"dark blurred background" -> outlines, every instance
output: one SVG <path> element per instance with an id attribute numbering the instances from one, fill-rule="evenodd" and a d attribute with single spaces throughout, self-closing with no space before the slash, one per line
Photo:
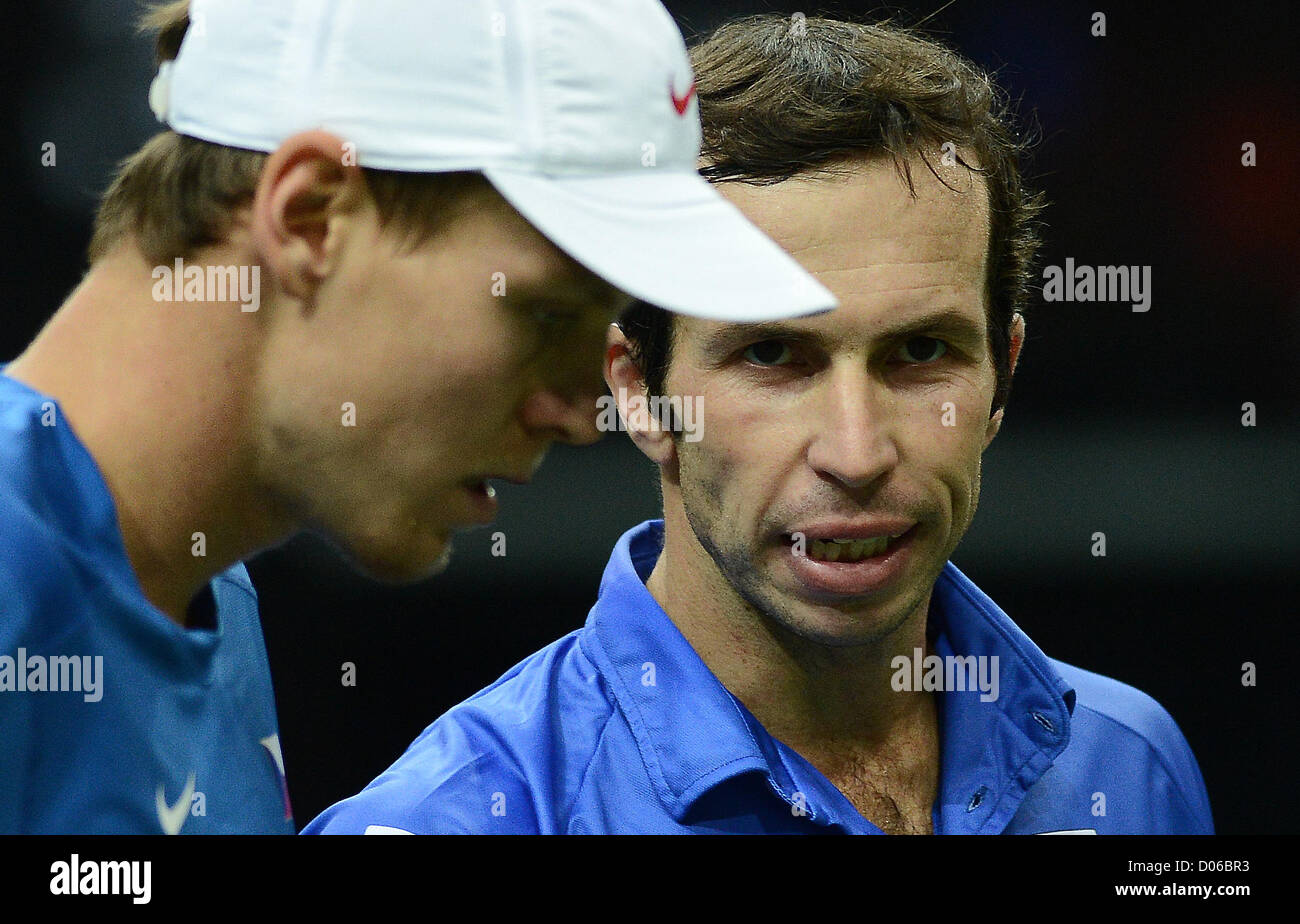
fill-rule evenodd
<path id="1" fill-rule="evenodd" d="M 1052 656 L 1129 682 L 1157 698 L 1175 716 L 1200 762 L 1220 833 L 1293 832 L 1300 823 L 1290 772 L 1297 755 L 1295 705 L 1288 706 L 1281 674 L 1295 648 L 1300 372 L 1300 257 L 1296 157 L 1300 144 L 1296 13 L 1278 2 L 1098 4 L 994 0 L 892 4 L 668 1 L 688 41 L 734 15 L 766 11 L 917 21 L 997 77 L 1043 135 L 1028 172 L 1051 199 L 1044 263 L 1151 265 L 1151 310 L 1134 314 L 1126 304 L 1035 302 L 1006 425 L 986 456 L 981 513 L 954 559 Z M 585 621 L 610 549 L 623 530 L 657 513 L 656 474 L 624 437 L 613 433 L 595 448 L 554 450 L 533 487 L 501 490 L 503 514 L 493 528 L 462 535 L 450 571 L 417 587 L 385 588 L 351 575 L 324 543 L 304 537 L 252 561 L 276 685 L 289 784 L 299 826 L 382 771 L 430 721 L 519 660 Z M 0 29 L 7 143 L 0 146 L 0 271 L 9 306 L 0 325 L 0 362 L 16 356 L 80 278 L 95 203 L 115 164 L 158 129 L 146 104 L 153 70 L 150 41 L 134 33 L 135 0 L 41 0 Z M 489 554 L 495 529 L 507 535 L 506 557 Z M 1107 534 L 1107 557 L 1090 554 L 1094 531 Z M 57 144 L 57 167 L 40 163 L 45 141 Z M 1105 38 L 1091 35 L 1093 11 L 1107 16 Z M 1242 664 L 1257 665 L 1257 687 L 1242 686 Z M 356 665 L 356 687 L 341 685 L 343 662 Z M 1241 165 L 1243 143 L 1255 143 L 1257 166 Z M 1256 405 L 1257 426 L 1242 426 L 1243 402 Z"/>

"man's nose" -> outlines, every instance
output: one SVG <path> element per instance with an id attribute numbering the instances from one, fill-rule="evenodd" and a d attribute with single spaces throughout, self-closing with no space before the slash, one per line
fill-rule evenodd
<path id="1" fill-rule="evenodd" d="M 597 364 L 593 361 L 591 370 L 584 370 L 581 374 L 566 376 L 566 381 L 546 384 L 538 388 L 526 399 L 521 412 L 522 423 L 527 431 L 535 437 L 577 445 L 587 445 L 599 441 L 601 433 L 597 426 L 599 410 L 598 399 L 607 392 Z"/>
<path id="2" fill-rule="evenodd" d="M 898 462 L 898 451 L 893 437 L 891 397 L 873 380 L 868 368 L 847 365 L 830 371 L 811 417 L 815 432 L 808 451 L 809 462 L 815 470 L 838 481 L 848 488 L 861 488 L 869 485 L 890 471 Z"/>

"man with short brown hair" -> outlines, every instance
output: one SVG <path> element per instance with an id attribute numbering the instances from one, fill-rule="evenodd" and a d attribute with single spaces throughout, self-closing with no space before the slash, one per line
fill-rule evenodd
<path id="1" fill-rule="evenodd" d="M 949 560 L 978 507 L 981 457 L 1002 426 L 1010 380 L 1024 344 L 1023 309 L 1039 201 L 1020 187 L 1015 136 L 986 76 L 941 46 L 895 27 L 762 15 L 724 26 L 693 50 L 705 135 L 705 172 L 725 195 L 835 292 L 841 308 L 818 317 L 755 323 L 711 321 L 638 305 L 611 332 L 604 371 L 635 443 L 659 468 L 665 518 L 629 529 L 612 554 L 586 626 L 537 653 L 433 723 L 396 763 L 365 790 L 327 810 L 306 832 L 711 833 L 1212 833 L 1208 801 L 1194 757 L 1172 719 L 1156 702 L 1130 686 L 1051 660 Z M 665 397 L 669 413 L 645 413 L 648 400 Z"/>

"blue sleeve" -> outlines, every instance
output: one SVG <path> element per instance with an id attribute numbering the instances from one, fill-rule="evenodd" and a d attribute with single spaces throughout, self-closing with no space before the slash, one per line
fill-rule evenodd
<path id="1" fill-rule="evenodd" d="M 1172 834 L 1214 834 L 1214 827 L 1208 794 L 1201 772 L 1190 746 L 1171 714 L 1152 697 L 1124 683 L 1055 661 L 1055 665 L 1076 690 L 1077 700 L 1071 724 L 1071 742 L 1062 759 L 1093 763 L 1099 771 L 1098 778 L 1113 780 L 1116 799 L 1111 800 L 1112 812 L 1132 812 L 1135 817 L 1123 821 L 1132 833 Z"/>
<path id="2" fill-rule="evenodd" d="M 533 792 L 506 755 L 475 746 L 472 734 L 459 724 L 452 713 L 431 725 L 397 762 L 362 791 L 331 806 L 304 828 L 302 834 L 410 833 L 415 834 L 540 834 Z"/>

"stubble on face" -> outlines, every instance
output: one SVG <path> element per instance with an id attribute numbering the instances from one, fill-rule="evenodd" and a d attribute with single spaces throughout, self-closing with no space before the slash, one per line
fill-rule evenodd
<path id="1" fill-rule="evenodd" d="M 804 325 L 831 342 L 847 328 L 864 343 L 892 315 L 919 314 L 933 305 L 958 305 L 984 333 L 979 344 L 963 344 L 963 361 L 945 366 L 940 376 L 912 381 L 880 370 L 872 379 L 882 406 L 895 415 L 880 422 L 899 451 L 899 462 L 869 487 L 847 486 L 809 463 L 808 444 L 818 438 L 815 405 L 784 384 L 772 387 L 764 378 L 746 392 L 748 378 L 729 375 L 721 359 L 692 350 L 721 326 L 679 318 L 669 391 L 704 394 L 709 416 L 705 442 L 691 444 L 678 440 L 674 483 L 665 487 L 666 509 L 674 501 L 691 534 L 684 541 L 701 553 L 683 555 L 718 606 L 743 609 L 739 622 L 758 616 L 773 634 L 833 648 L 880 644 L 925 612 L 933 584 L 972 520 L 979 496 L 980 460 L 993 385 L 982 296 L 988 221 L 982 183 L 957 196 L 940 187 L 926 168 L 913 170 L 921 200 L 912 200 L 889 164 L 874 163 L 848 179 L 797 180 L 771 187 L 722 186 L 726 195 L 836 293 L 842 308 Z M 825 516 L 903 515 L 919 523 L 914 560 L 887 591 L 830 601 L 809 597 L 782 572 L 776 540 L 789 525 Z M 948 397 L 958 406 L 958 427 L 937 430 L 937 404 Z M 812 375 L 799 386 L 811 394 L 820 386 Z"/>
<path id="2" fill-rule="evenodd" d="M 681 509 L 699 548 L 708 556 L 707 570 L 715 570 L 720 580 L 713 595 L 725 601 L 731 594 L 745 610 L 740 619 L 760 619 L 768 633 L 788 647 L 805 643 L 832 648 L 880 645 L 897 632 L 929 599 L 930 590 L 947 556 L 926 570 L 915 571 L 909 588 L 901 593 L 895 592 L 893 604 L 885 611 L 873 597 L 841 599 L 833 604 L 802 599 L 785 588 L 773 576 L 775 547 L 784 543 L 782 525 L 831 512 L 852 513 L 842 501 L 829 496 L 824 503 L 807 496 L 796 506 L 769 510 L 751 535 L 740 528 L 738 519 L 728 515 L 719 502 L 728 479 L 725 468 L 714 467 L 695 447 L 682 449 L 679 443 L 681 479 Z M 809 610 L 816 609 L 816 618 L 809 618 Z"/>

